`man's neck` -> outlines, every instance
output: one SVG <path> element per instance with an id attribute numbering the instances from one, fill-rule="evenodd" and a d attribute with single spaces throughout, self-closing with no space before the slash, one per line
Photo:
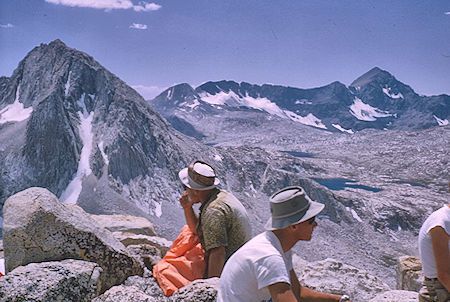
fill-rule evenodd
<path id="1" fill-rule="evenodd" d="M 297 242 L 298 241 L 294 239 L 288 229 L 285 228 L 285 229 L 274 230 L 272 231 L 276 237 L 277 237 L 280 242 L 283 252 L 286 252 L 290 250 Z"/>

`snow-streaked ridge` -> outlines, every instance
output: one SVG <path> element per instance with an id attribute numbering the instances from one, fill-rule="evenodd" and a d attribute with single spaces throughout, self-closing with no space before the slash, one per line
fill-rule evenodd
<path id="1" fill-rule="evenodd" d="M 205 92 L 200 94 L 201 100 L 212 105 L 224 105 L 232 107 L 236 107 L 243 106 L 267 112 L 268 113 L 279 117 L 284 118 L 310 126 L 326 129 L 328 128 L 322 123 L 322 121 L 310 113 L 303 117 L 291 111 L 282 109 L 278 105 L 267 98 L 262 98 L 260 97 L 256 98 L 252 97 L 247 94 L 244 96 L 238 96 L 234 91 L 226 92 L 222 91 L 213 95 Z"/>
<path id="2" fill-rule="evenodd" d="M 358 119 L 364 121 L 375 121 L 377 118 L 382 117 L 386 117 L 393 116 L 393 115 L 387 112 L 371 106 L 369 104 L 365 104 L 362 100 L 356 97 L 355 96 L 354 102 L 350 107 L 350 108 L 349 112 Z"/>
<path id="3" fill-rule="evenodd" d="M 25 108 L 23 104 L 19 100 L 20 96 L 19 93 L 20 89 L 20 85 L 18 85 L 16 91 L 16 97 L 14 103 L 8 105 L 0 111 L 0 124 L 2 124 L 8 122 L 19 122 L 25 120 L 29 118 L 33 110 L 32 106 Z"/>
<path id="4" fill-rule="evenodd" d="M 83 94 L 81 98 L 77 103 L 82 109 L 82 112 L 78 112 L 80 120 L 80 124 L 78 128 L 79 132 L 83 145 L 80 156 L 77 172 L 73 180 L 69 184 L 66 189 L 62 193 L 60 199 L 63 202 L 67 203 L 76 204 L 77 201 L 82 189 L 82 181 L 85 176 L 89 176 L 92 172 L 89 162 L 89 158 L 92 151 L 93 138 L 92 127 L 92 123 L 94 112 L 88 113 L 86 107 L 85 100 L 86 94 Z"/>

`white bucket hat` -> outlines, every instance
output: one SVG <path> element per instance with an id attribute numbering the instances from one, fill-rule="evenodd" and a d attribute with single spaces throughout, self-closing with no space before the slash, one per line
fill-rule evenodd
<path id="1" fill-rule="evenodd" d="M 270 199 L 270 204 L 271 216 L 265 226 L 265 230 L 272 230 L 285 228 L 285 227 L 305 221 L 319 214 L 324 209 L 325 205 L 311 200 L 300 186 L 291 186 L 283 189 L 274 194 Z"/>
<path id="2" fill-rule="evenodd" d="M 207 190 L 215 188 L 220 182 L 216 177 L 215 171 L 211 166 L 204 162 L 196 160 L 192 162 L 188 167 L 181 170 L 178 174 L 181 181 L 186 187 L 196 190 Z"/>

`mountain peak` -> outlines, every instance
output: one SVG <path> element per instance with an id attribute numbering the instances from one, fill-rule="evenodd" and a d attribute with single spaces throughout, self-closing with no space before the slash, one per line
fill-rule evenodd
<path id="1" fill-rule="evenodd" d="M 49 43 L 49 46 L 55 47 L 56 46 L 62 46 L 67 47 L 67 45 L 59 39 L 57 39 Z"/>
<path id="2" fill-rule="evenodd" d="M 355 80 L 350 86 L 356 87 L 360 87 L 365 85 L 376 80 L 381 81 L 385 81 L 393 77 L 390 73 L 377 67 L 375 67 L 370 70 Z"/>

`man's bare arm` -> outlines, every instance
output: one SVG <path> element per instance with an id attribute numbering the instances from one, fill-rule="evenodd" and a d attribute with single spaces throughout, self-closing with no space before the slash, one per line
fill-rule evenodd
<path id="1" fill-rule="evenodd" d="M 209 251 L 208 270 L 208 276 L 209 278 L 214 277 L 220 277 L 222 271 L 225 263 L 225 248 L 226 247 L 222 246 L 220 247 L 214 248 Z"/>
<path id="2" fill-rule="evenodd" d="M 450 254 L 448 246 L 449 236 L 442 227 L 438 226 L 430 229 L 430 236 L 431 236 L 434 255 L 438 275 L 438 279 L 450 293 Z"/>
<path id="3" fill-rule="evenodd" d="M 187 224 L 191 231 L 195 234 L 197 234 L 197 229 L 198 217 L 193 208 L 193 202 L 189 200 L 188 194 L 185 190 L 181 196 L 180 199 L 180 203 L 183 208 L 186 221 Z"/>
<path id="4" fill-rule="evenodd" d="M 279 283 L 275 283 L 268 286 L 269 291 L 273 301 L 276 302 L 295 302 L 299 301 L 295 296 L 289 284 L 284 282 L 277 282 Z"/>

